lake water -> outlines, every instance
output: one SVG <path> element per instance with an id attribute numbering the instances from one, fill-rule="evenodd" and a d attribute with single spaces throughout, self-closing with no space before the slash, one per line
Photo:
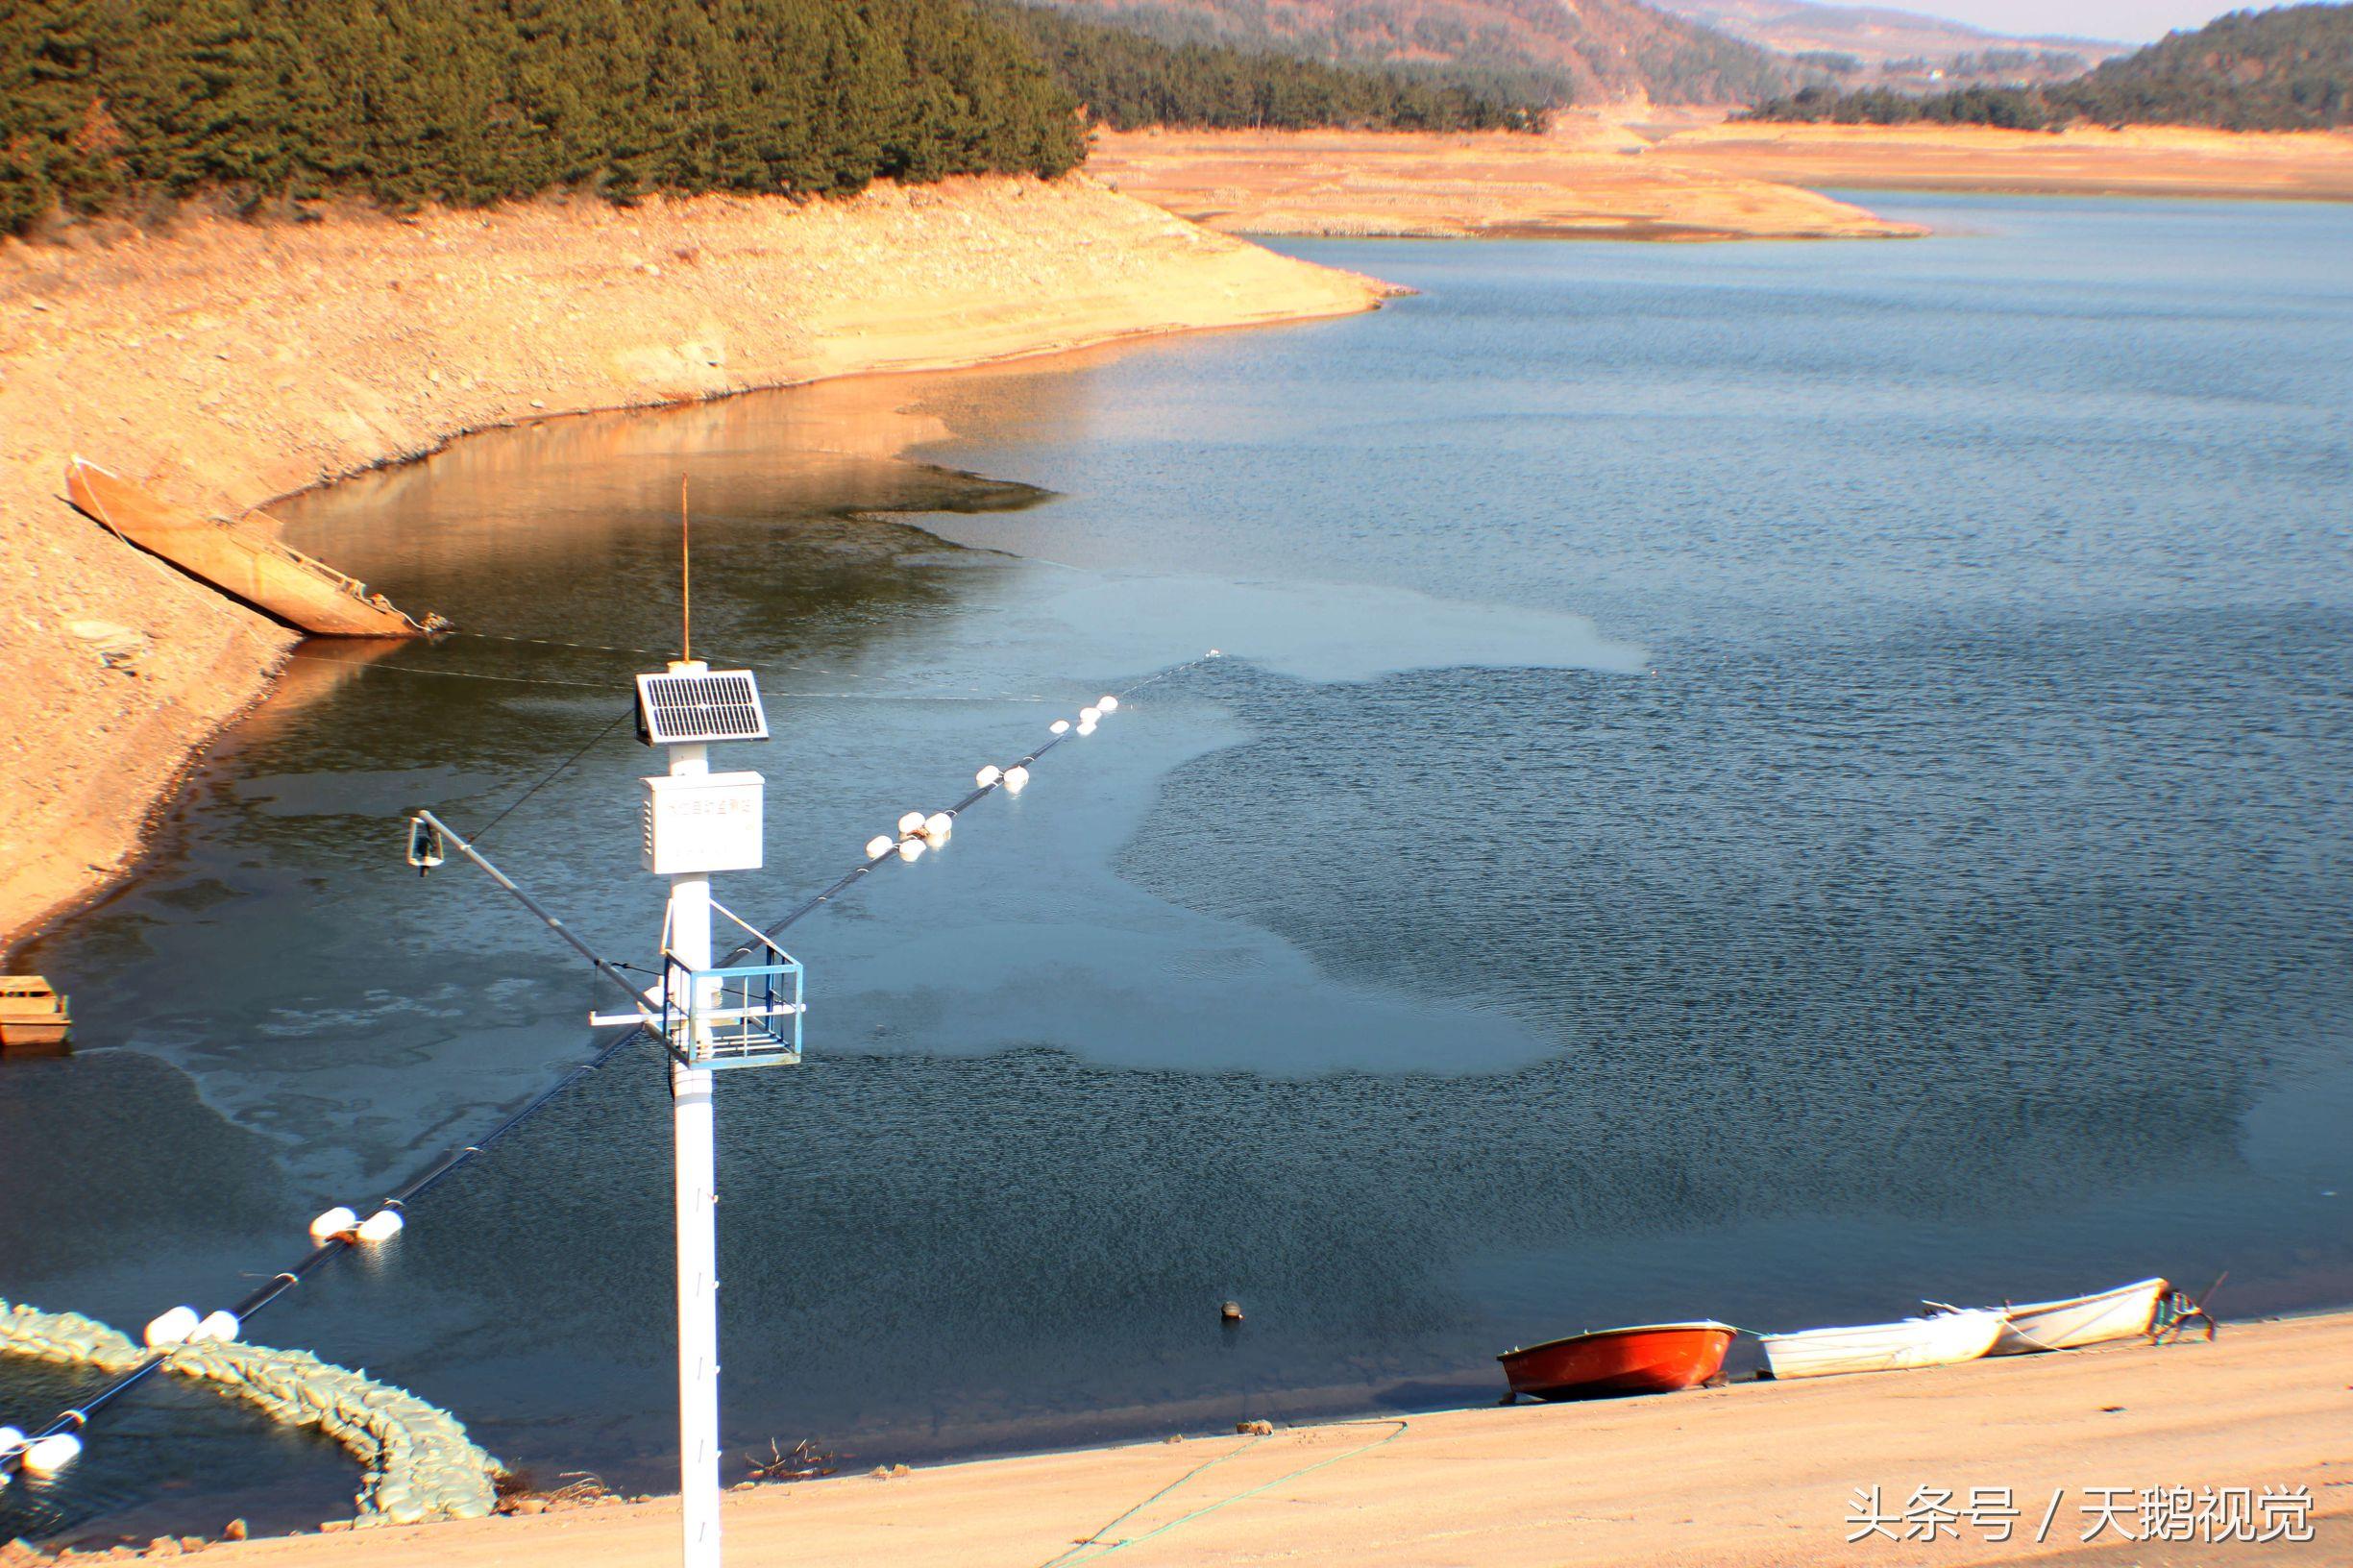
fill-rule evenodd
<path id="1" fill-rule="evenodd" d="M 190 780 L 141 876 L 27 955 L 75 995 L 83 1055 L 0 1071 L 0 1294 L 135 1324 L 179 1300 L 220 1306 L 302 1253 L 308 1214 L 380 1194 L 587 1051 L 585 968 L 464 866 L 421 880 L 399 860 L 404 808 L 485 823 L 576 748 L 586 753 L 494 830 L 486 847 L 608 951 L 647 959 L 662 889 L 635 867 L 636 776 L 657 766 L 613 721 L 674 640 L 677 480 L 695 484 L 697 651 L 761 671 L 776 741 L 722 754 L 769 777 L 769 870 L 722 881 L 723 900 L 769 919 L 845 870 L 908 806 L 938 807 L 1088 699 L 1219 647 L 967 816 L 945 852 L 887 870 L 793 933 L 810 976 L 809 1062 L 721 1085 L 726 1438 L 736 1454 L 812 1435 L 851 1466 L 1495 1397 L 1498 1349 L 1590 1325 L 1709 1315 L 1766 1330 L 1900 1315 L 1918 1299 L 2029 1298 L 2167 1273 L 2240 1315 L 2353 1302 L 2353 208 L 1872 196 L 1872 207 L 1940 230 L 1922 243 L 1675 247 L 1350 242 L 1293 247 L 1422 290 L 1369 318 L 1165 342 L 973 374 L 870 380 L 494 434 L 285 506 L 299 543 L 482 636 L 380 653 L 319 644 Z M 304 1286 L 253 1331 L 420 1389 L 514 1464 L 656 1489 L 674 1474 L 666 1094 L 656 1062 L 625 1055 L 425 1204 L 397 1245 Z M 139 1397 L 62 1482 L 0 1492 L 0 1532 L 290 1526 L 334 1515 L 353 1477 L 333 1451 L 188 1393 Z M 0 1366 L 0 1416 L 47 1418 L 73 1380 Z"/>

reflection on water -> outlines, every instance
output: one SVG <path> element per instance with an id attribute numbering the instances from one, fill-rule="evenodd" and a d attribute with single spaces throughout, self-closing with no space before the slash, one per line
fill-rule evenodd
<path id="1" fill-rule="evenodd" d="M 1425 290 L 1378 317 L 954 376 L 873 380 L 494 434 L 284 507 L 295 542 L 473 633 L 390 651 L 322 646 L 191 781 L 147 875 L 33 955 L 74 992 L 91 1054 L 0 1079 L 0 1291 L 133 1322 L 291 1257 L 308 1213 L 380 1190 L 578 1057 L 589 981 L 478 876 L 402 869 L 397 816 L 417 803 L 485 823 L 576 749 L 586 753 L 494 831 L 489 846 L 606 948 L 650 948 L 661 889 L 636 870 L 626 678 L 674 646 L 679 475 L 693 478 L 698 650 L 760 668 L 778 741 L 726 755 L 770 776 L 770 870 L 721 891 L 757 915 L 829 880 L 872 832 L 1038 741 L 1048 717 L 1213 644 L 1232 656 L 1158 686 L 914 868 L 894 868 L 795 933 L 813 984 L 808 1066 L 731 1078 L 722 1105 L 729 1444 L 814 1436 L 867 1463 L 1493 1394 L 1496 1349 L 1585 1324 L 1710 1314 L 1767 1329 L 1900 1312 L 1916 1298 L 2029 1296 L 2228 1267 L 2241 1312 L 2351 1299 L 2347 908 L 2353 589 L 2341 548 L 2353 302 L 2338 270 L 2348 213 L 2270 211 L 2255 267 L 2226 208 L 1948 201 L 1936 218 L 1972 237 L 1851 250 L 1336 245 L 1331 257 Z M 652 1062 L 625 1060 L 434 1198 L 392 1253 L 307 1286 L 261 1329 L 451 1404 L 508 1460 L 659 1486 L 671 1463 L 665 1093 Z M 193 1463 L 159 1406 L 138 1442 L 41 1498 L 41 1524 L 149 1506 Z M 252 1452 L 291 1515 L 331 1513 L 349 1478 L 285 1442 Z M 54 1402 L 0 1368 L 1 1409 Z"/>
<path id="2" fill-rule="evenodd" d="M 808 645 L 835 650 L 845 628 L 897 622 L 909 611 L 948 601 L 960 568 L 988 566 L 914 529 L 863 514 L 1026 506 L 1042 498 L 1036 489 L 895 459 L 902 447 L 945 433 L 936 420 L 901 412 L 905 383 L 877 378 L 664 411 L 559 419 L 460 443 L 426 462 L 378 471 L 279 509 L 299 544 L 443 610 L 465 633 L 674 649 L 678 634 L 678 524 L 685 478 L 699 594 L 696 629 L 706 648 L 772 653 Z M 610 659 L 494 672 L 525 675 L 611 678 Z M 465 634 L 441 649 L 440 668 L 479 670 L 485 649 Z"/>

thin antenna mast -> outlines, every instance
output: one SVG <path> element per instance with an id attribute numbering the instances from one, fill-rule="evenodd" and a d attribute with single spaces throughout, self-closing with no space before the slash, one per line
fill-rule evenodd
<path id="1" fill-rule="evenodd" d="M 691 662 L 691 539 L 688 505 L 688 474 L 681 473 L 681 605 L 682 617 L 681 662 Z"/>

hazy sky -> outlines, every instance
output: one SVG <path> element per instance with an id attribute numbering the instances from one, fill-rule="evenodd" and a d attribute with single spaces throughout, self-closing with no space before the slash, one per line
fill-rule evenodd
<path id="1" fill-rule="evenodd" d="M 2277 0 L 2249 0 L 2218 4 L 2214 0 L 1851 0 L 1949 17 L 2001 32 L 2027 35 L 2061 34 L 2135 41 L 2152 40 L 2174 29 L 2198 26 L 2226 11 L 2266 8 Z"/>

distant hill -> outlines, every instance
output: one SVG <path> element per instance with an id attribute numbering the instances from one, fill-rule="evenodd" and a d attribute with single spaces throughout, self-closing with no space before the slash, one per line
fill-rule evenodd
<path id="1" fill-rule="evenodd" d="M 2353 4 L 2314 4 L 2227 14 L 2198 30 L 2180 32 L 2129 55 L 2108 61 L 2081 79 L 2052 86 L 2017 89 L 1975 88 L 1911 98 L 1884 90 L 1843 92 L 1815 87 L 1757 107 L 1750 117 L 1762 119 L 1899 124 L 1918 123 L 1987 124 L 2037 129 L 2071 123 L 2175 125 L 2235 130 L 2305 130 L 2341 128 L 2353 123 Z"/>
<path id="2" fill-rule="evenodd" d="M 1537 95 L 1553 103 L 1605 104 L 1648 98 L 1660 103 L 1731 104 L 1789 91 L 1809 78 L 1802 69 L 1763 49 L 1633 0 L 1051 0 L 1056 10 L 1111 22 L 1165 42 L 1223 44 L 1333 62 L 1400 66 L 1514 97 Z"/>
<path id="3" fill-rule="evenodd" d="M 2085 118 L 2107 123 L 2191 123 L 2235 129 L 2306 129 L 2343 126 L 2353 120 L 2353 4 L 2316 4 L 2227 14 L 2200 30 L 2174 34 L 2132 55 L 2107 62 L 2068 91 L 2064 103 Z"/>
<path id="4" fill-rule="evenodd" d="M 1992 82 L 2048 83 L 2081 75 L 2098 62 L 2130 50 L 2127 44 L 2063 36 L 2013 37 L 1909 10 L 1812 3 L 1808 0 L 1655 0 L 1662 8 L 1839 76 L 1847 86 L 1912 86 L 1924 88 Z"/>
<path id="5" fill-rule="evenodd" d="M 984 9 L 1030 42 L 1055 82 L 1082 105 L 1090 121 L 1118 130 L 1163 127 L 1211 129 L 1540 130 L 1546 100 L 1540 92 L 1517 94 L 1492 86 L 1444 81 L 1404 66 L 1326 63 L 1262 48 L 1249 49 L 1221 43 L 1166 41 L 1062 10 L 1009 0 L 984 0 Z"/>

